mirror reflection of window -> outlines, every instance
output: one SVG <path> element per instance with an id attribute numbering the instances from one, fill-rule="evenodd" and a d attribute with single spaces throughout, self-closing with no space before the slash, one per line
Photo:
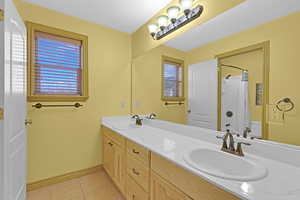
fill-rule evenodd
<path id="1" fill-rule="evenodd" d="M 163 61 L 163 85 L 162 90 L 163 88 L 162 95 L 162 100 L 170 101 L 171 100 L 178 101 L 183 100 L 184 93 L 183 88 L 183 61 L 178 60 L 170 58 L 165 58 L 164 56 Z"/>

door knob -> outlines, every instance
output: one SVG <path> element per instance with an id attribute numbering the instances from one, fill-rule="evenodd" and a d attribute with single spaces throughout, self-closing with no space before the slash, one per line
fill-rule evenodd
<path id="1" fill-rule="evenodd" d="M 32 120 L 30 119 L 26 119 L 25 122 L 26 127 L 27 125 L 31 125 L 32 124 Z"/>
<path id="2" fill-rule="evenodd" d="M 191 110 L 186 111 L 190 114 L 191 112 Z"/>

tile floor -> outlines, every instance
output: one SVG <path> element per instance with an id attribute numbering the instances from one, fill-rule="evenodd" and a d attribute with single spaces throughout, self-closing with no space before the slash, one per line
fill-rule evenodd
<path id="1" fill-rule="evenodd" d="M 46 187 L 36 190 L 32 191 L 27 194 L 27 200 L 125 200 L 121 194 L 106 173 L 102 170 L 100 171 L 80 178 L 74 179 L 69 181 Z"/>

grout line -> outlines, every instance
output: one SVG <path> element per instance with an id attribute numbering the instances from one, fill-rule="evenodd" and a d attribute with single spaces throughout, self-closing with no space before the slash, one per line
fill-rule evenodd
<path id="1" fill-rule="evenodd" d="M 80 188 L 83 195 L 83 200 L 86 200 L 87 198 L 82 186 L 83 182 L 82 181 L 82 177 L 80 177 L 79 180 Z"/>

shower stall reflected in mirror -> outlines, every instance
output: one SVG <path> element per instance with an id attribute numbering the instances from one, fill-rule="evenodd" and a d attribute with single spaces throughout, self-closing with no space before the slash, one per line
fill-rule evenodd
<path id="1" fill-rule="evenodd" d="M 221 121 L 222 119 L 221 127 L 222 131 L 226 131 L 227 128 L 232 132 L 241 134 L 242 132 L 245 138 L 251 130 L 253 137 L 261 137 L 260 127 L 255 126 L 259 126 L 259 122 L 256 123 L 251 121 L 251 117 L 249 101 L 249 78 L 248 80 L 249 75 L 248 70 L 235 66 L 221 64 L 220 67 L 225 68 L 223 67 L 228 67 L 234 69 L 239 70 L 239 72 L 233 75 L 230 73 L 223 73 L 225 77 L 222 77 L 222 109 L 221 111 L 222 115 Z"/>
<path id="2" fill-rule="evenodd" d="M 264 87 L 266 82 L 266 78 L 264 48 L 255 47 L 252 49 L 243 49 L 227 53 L 218 57 L 219 80 L 218 99 L 218 129 L 222 131 L 230 130 L 234 134 L 238 134 L 242 137 L 252 138 L 267 139 L 265 112 L 265 107 L 266 103 L 265 99 Z"/>

